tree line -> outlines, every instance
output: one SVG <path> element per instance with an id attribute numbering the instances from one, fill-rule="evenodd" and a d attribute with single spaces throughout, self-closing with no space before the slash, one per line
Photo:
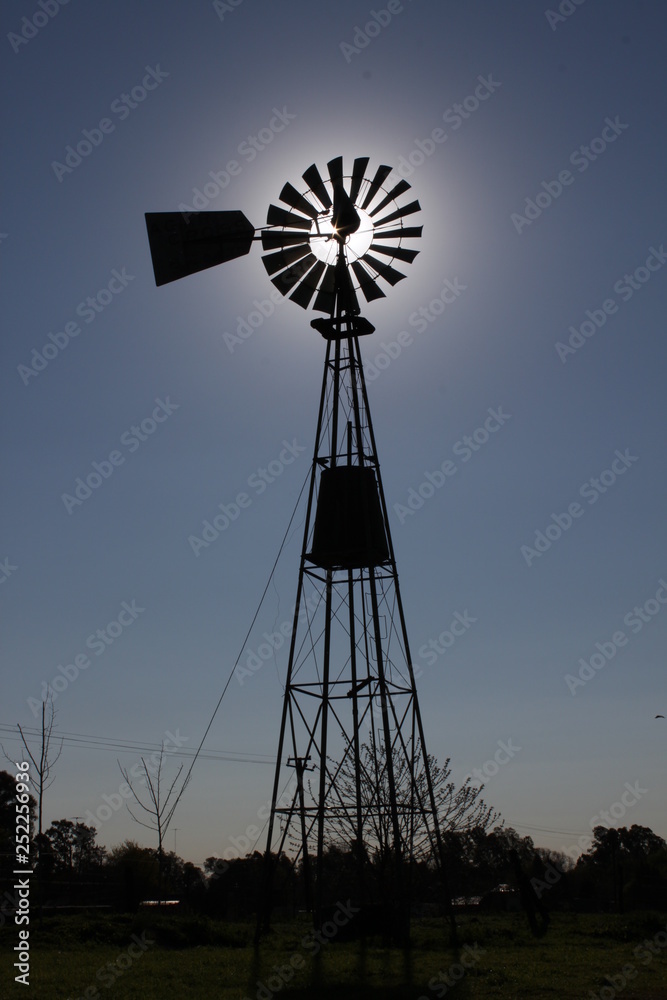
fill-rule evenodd
<path id="1" fill-rule="evenodd" d="M 565 853 L 535 846 L 532 839 L 498 823 L 491 827 L 488 821 L 498 819 L 485 808 L 476 815 L 484 821 L 462 829 L 444 829 L 447 888 L 456 909 L 524 909 L 536 920 L 546 920 L 549 911 L 560 909 L 617 911 L 635 908 L 661 908 L 667 895 L 667 843 L 649 828 L 637 825 L 616 828 L 594 827 L 590 848 L 575 861 Z M 131 912 L 148 900 L 177 900 L 188 909 L 223 919 L 251 918 L 256 910 L 263 874 L 263 857 L 258 851 L 228 861 L 211 855 L 201 868 L 162 847 L 148 849 L 129 839 L 110 849 L 98 844 L 96 827 L 66 819 L 55 820 L 43 833 L 38 830 L 36 800 L 31 796 L 32 848 L 40 900 L 44 910 L 98 906 Z M 0 780 L 0 924 L 12 915 L 16 786 L 14 775 L 2 770 Z M 341 836 L 327 848 L 324 869 L 332 899 L 356 898 L 360 856 Z M 276 911 L 290 916 L 305 906 L 303 868 L 285 855 L 274 858 L 273 903 Z M 426 854 L 409 865 L 415 911 L 434 915 L 443 912 L 443 884 L 440 872 Z M 387 850 L 366 853 L 367 885 L 376 886 L 381 898 Z"/>

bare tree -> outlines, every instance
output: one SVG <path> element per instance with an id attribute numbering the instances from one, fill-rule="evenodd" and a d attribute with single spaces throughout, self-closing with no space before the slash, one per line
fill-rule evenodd
<path id="1" fill-rule="evenodd" d="M 129 787 L 140 810 L 142 810 L 143 819 L 133 813 L 128 804 L 128 810 L 134 821 L 158 834 L 158 857 L 160 884 L 160 892 L 162 896 L 162 880 L 164 865 L 163 842 L 177 802 L 172 802 L 178 781 L 183 768 L 181 764 L 165 795 L 163 785 L 163 771 L 165 748 L 163 741 L 158 760 L 151 775 L 151 770 L 142 756 L 143 775 L 140 782 L 146 789 L 146 793 L 142 798 L 137 791 L 130 776 L 129 771 L 118 762 L 122 776 Z"/>
<path id="2" fill-rule="evenodd" d="M 55 751 L 52 745 L 56 715 L 51 694 L 42 702 L 41 725 L 37 738 L 40 742 L 33 750 L 21 725 L 17 724 L 24 750 L 33 767 L 32 782 L 37 801 L 37 824 L 38 828 L 36 841 L 38 862 L 44 846 L 43 839 L 43 811 L 44 795 L 47 789 L 53 784 L 55 777 L 52 771 L 62 752 L 63 746 L 63 739 Z M 13 759 L 2 748 L 6 758 L 13 763 Z"/>

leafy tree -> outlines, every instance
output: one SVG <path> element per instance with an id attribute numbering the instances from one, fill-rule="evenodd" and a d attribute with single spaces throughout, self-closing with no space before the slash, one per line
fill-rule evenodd
<path id="1" fill-rule="evenodd" d="M 105 869 L 110 882 L 115 889 L 119 905 L 128 910 L 135 910 L 142 900 L 157 898 L 160 886 L 160 872 L 155 850 L 141 846 L 133 840 L 127 840 L 108 851 Z"/>
<path id="2" fill-rule="evenodd" d="M 624 827 L 612 828 L 598 826 L 593 829 L 594 838 L 590 850 L 579 859 L 576 869 L 587 892 L 603 902 L 609 893 L 616 908 L 621 912 L 625 910 L 627 890 L 630 889 L 630 902 L 638 905 L 659 906 L 666 882 L 662 873 L 662 867 L 667 859 L 667 843 L 649 828 L 634 824 L 630 829 Z"/>
<path id="3" fill-rule="evenodd" d="M 191 862 L 186 862 L 174 852 L 165 852 L 163 858 L 163 875 L 168 893 L 170 898 L 175 898 L 187 902 L 191 902 L 203 895 L 205 884 L 204 872 Z"/>
<path id="4" fill-rule="evenodd" d="M 545 865 L 550 865 L 557 871 L 564 873 L 570 872 L 574 869 L 575 864 L 571 857 L 565 852 L 554 849 L 537 847 L 536 852 L 541 862 Z"/>
<path id="5" fill-rule="evenodd" d="M 206 881 L 202 870 L 191 862 L 184 862 L 182 868 L 181 883 L 178 889 L 178 897 L 191 905 L 200 906 L 203 902 L 206 885 Z"/>
<path id="6" fill-rule="evenodd" d="M 593 842 L 589 850 L 579 861 L 584 864 L 591 864 L 606 868 L 613 861 L 640 861 L 656 853 L 667 849 L 667 844 L 664 839 L 654 833 L 650 828 L 637 825 L 630 827 L 609 828 L 602 826 L 596 826 L 593 831 Z"/>
<path id="7" fill-rule="evenodd" d="M 106 857 L 106 849 L 96 844 L 96 828 L 79 822 L 75 824 L 66 818 L 53 822 L 46 832 L 51 867 L 54 873 L 66 873 L 71 876 L 80 877 L 94 869 L 100 869 Z"/>
<path id="8" fill-rule="evenodd" d="M 623 828 L 619 829 L 621 850 L 630 860 L 642 860 L 667 849 L 667 842 L 649 828 L 634 824 L 627 830 Z"/>
<path id="9" fill-rule="evenodd" d="M 229 868 L 229 862 L 217 856 L 210 856 L 204 860 L 204 874 L 208 880 L 219 879 Z"/>

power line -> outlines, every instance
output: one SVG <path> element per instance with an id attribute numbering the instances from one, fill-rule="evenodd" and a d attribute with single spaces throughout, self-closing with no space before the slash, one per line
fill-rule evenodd
<path id="1" fill-rule="evenodd" d="M 565 836 L 573 836 L 577 837 L 582 836 L 589 835 L 591 831 L 576 831 L 578 832 L 560 830 L 551 828 L 546 828 L 526 825 L 524 824 L 515 823 L 511 825 L 515 828 L 527 830 L 543 833 L 548 833 L 557 834 Z"/>
<path id="2" fill-rule="evenodd" d="M 204 743 L 228 689 L 262 606 L 284 547 L 287 541 L 291 527 L 297 512 L 303 492 L 310 477 L 310 470 L 305 477 L 291 516 L 272 567 L 266 584 L 255 613 L 240 648 L 238 655 L 199 744 L 178 794 L 166 818 L 164 827 L 165 831 L 168 829 L 170 822 L 190 780 L 192 772 L 196 762 L 200 755 Z"/>
<path id="3" fill-rule="evenodd" d="M 56 737 L 66 745 L 85 750 L 97 750 L 115 753 L 126 751 L 139 754 L 157 752 L 161 750 L 162 744 L 137 741 L 125 739 L 121 740 L 110 737 L 98 737 L 86 734 L 62 732 Z M 275 764 L 275 756 L 210 749 L 206 749 L 199 754 L 205 759 L 268 765 Z M 16 727 L 6 724 L 0 723 L 0 736 L 3 740 L 22 743 Z M 169 752 L 169 755 L 186 759 L 194 757 L 196 750 L 181 747 Z M 41 730 L 22 727 L 26 736 L 41 740 Z"/>

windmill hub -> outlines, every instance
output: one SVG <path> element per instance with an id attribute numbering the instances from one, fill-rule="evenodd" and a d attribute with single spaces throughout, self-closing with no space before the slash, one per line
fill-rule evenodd
<path id="1" fill-rule="evenodd" d="M 323 212 L 314 223 L 310 241 L 311 251 L 317 259 L 327 265 L 335 265 L 339 246 L 344 244 L 346 261 L 348 265 L 364 256 L 370 248 L 373 238 L 373 226 L 367 213 L 361 210 L 357 210 L 359 224 L 352 233 L 344 224 L 336 226 L 334 222 L 334 215 L 332 211 Z"/>

